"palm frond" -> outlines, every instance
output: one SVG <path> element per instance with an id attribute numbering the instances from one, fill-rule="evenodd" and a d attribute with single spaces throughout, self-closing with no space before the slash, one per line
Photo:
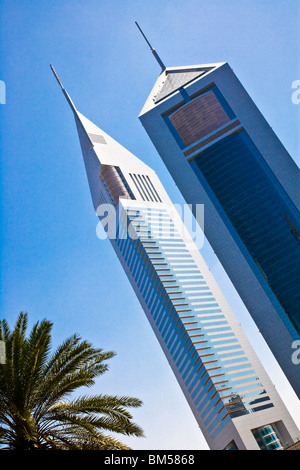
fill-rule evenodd
<path id="1" fill-rule="evenodd" d="M 78 388 L 94 386 L 95 379 L 108 370 L 107 361 L 116 355 L 113 351 L 104 351 L 83 340 L 76 334 L 69 337 L 51 354 L 51 339 L 52 323 L 46 320 L 36 323 L 27 338 L 28 314 L 21 312 L 12 331 L 5 320 L 0 321 L 0 339 L 6 343 L 6 363 L 0 365 L 0 447 L 14 449 L 34 449 L 38 448 L 49 449 L 128 449 L 128 447 L 113 437 L 103 434 L 103 431 L 125 435 L 143 437 L 143 430 L 132 421 L 133 417 L 128 409 L 142 406 L 142 401 L 133 397 L 101 394 L 97 395 L 85 395 L 66 401 Z"/>

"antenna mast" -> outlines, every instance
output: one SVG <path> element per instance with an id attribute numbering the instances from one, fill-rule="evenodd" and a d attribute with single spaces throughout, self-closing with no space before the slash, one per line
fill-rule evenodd
<path id="1" fill-rule="evenodd" d="M 77 113 L 77 111 L 70 97 L 63 86 L 61 81 L 58 76 L 53 66 L 50 63 L 50 67 L 56 79 L 62 90 L 62 91 L 66 98 L 73 112 Z"/>
<path id="2" fill-rule="evenodd" d="M 140 27 L 136 21 L 135 22 L 136 26 L 137 26 L 145 40 L 150 48 L 150 50 L 159 64 L 163 72 L 166 68 L 166 67 L 158 55 L 154 48 L 153 48 L 148 40 Z"/>

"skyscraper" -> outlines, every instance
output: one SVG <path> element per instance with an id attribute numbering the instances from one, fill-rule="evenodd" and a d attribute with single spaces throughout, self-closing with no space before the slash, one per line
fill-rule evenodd
<path id="1" fill-rule="evenodd" d="M 278 449 L 294 440 L 299 432 L 233 314 L 187 230 L 154 171 L 78 112 L 56 74 L 55 75 L 74 114 L 94 207 L 109 236 L 111 242 L 186 398 L 211 449 Z"/>
<path id="2" fill-rule="evenodd" d="M 245 90 L 228 64 L 220 63 L 166 68 L 161 62 L 162 70 L 139 116 L 140 120 L 186 201 L 194 207 L 200 203 L 204 204 L 205 220 L 205 234 L 213 249 L 296 393 L 300 398 L 300 369 L 299 360 L 292 360 L 300 343 L 300 219 L 299 215 L 300 189 L 299 169 Z"/>

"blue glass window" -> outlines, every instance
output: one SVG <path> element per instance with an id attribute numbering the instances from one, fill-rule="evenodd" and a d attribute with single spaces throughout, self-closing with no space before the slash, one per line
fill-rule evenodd
<path id="1" fill-rule="evenodd" d="M 202 152 L 190 163 L 196 175 L 200 178 L 204 177 L 239 237 L 258 267 L 296 329 L 300 332 L 300 254 L 298 221 L 295 216 L 295 209 L 292 203 L 288 203 L 281 187 L 277 187 L 263 166 L 263 159 L 245 131 L 227 137 L 217 142 Z"/>

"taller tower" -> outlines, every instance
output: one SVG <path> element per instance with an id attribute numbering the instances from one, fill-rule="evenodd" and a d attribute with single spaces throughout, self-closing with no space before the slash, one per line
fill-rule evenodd
<path id="1" fill-rule="evenodd" d="M 205 234 L 208 240 L 296 393 L 300 398 L 300 362 L 293 360 L 295 348 L 299 348 L 300 332 L 300 219 L 299 215 L 300 191 L 299 169 L 264 118 L 227 63 L 214 63 L 191 66 L 167 67 L 162 70 L 139 116 L 140 120 L 186 201 L 194 207 L 200 203 L 204 204 L 205 218 Z"/>
<path id="2" fill-rule="evenodd" d="M 154 171 L 78 112 L 64 88 L 61 87 L 73 111 L 80 141 L 94 207 L 105 227 L 111 226 L 110 241 L 125 271 L 210 448 L 215 449 L 279 449 L 295 440 L 299 432 L 233 314 L 227 303 Z"/>

